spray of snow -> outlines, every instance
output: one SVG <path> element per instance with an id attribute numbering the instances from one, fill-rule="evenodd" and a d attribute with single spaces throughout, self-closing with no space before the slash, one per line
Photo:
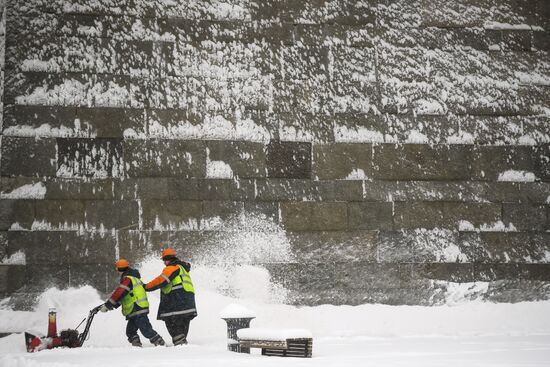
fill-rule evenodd
<path id="1" fill-rule="evenodd" d="M 220 217 L 214 217 L 201 220 L 200 225 L 201 230 L 209 230 L 212 245 L 205 245 L 198 257 L 194 257 L 193 266 L 193 279 L 205 289 L 217 293 L 247 299 L 261 300 L 267 302 L 284 302 L 287 298 L 287 291 L 282 285 L 272 282 L 266 266 L 275 264 L 292 262 L 294 258 L 285 232 L 280 226 L 264 216 L 241 213 L 223 221 Z M 150 257 L 146 258 L 141 266 L 143 277 L 158 275 L 158 255 L 153 253 Z M 159 229 L 167 229 L 159 223 Z M 149 272 L 151 266 L 154 270 Z"/>
<path id="2" fill-rule="evenodd" d="M 279 284 L 271 282 L 270 275 L 265 266 L 271 264 L 288 263 L 294 260 L 290 244 L 283 229 L 272 221 L 262 216 L 252 216 L 241 213 L 227 220 L 211 224 L 210 229 L 214 235 L 213 241 L 216 245 L 205 251 L 203 257 L 195 261 L 194 277 L 200 279 L 202 284 L 207 284 L 209 288 L 221 293 L 247 299 L 256 299 L 273 302 L 285 302 L 287 295 L 286 289 Z"/>
<path id="3" fill-rule="evenodd" d="M 46 192 L 46 188 L 43 182 L 36 182 L 38 183 L 24 185 L 17 188 L 9 192 L 0 192 L 0 198 L 5 199 L 44 199 Z"/>
<path id="4" fill-rule="evenodd" d="M 446 284 L 446 293 L 445 298 L 448 305 L 458 305 L 463 304 L 468 301 L 473 299 L 477 299 L 479 296 L 487 293 L 489 289 L 489 283 L 485 282 L 476 282 L 472 283 L 450 283 Z"/>
<path id="5" fill-rule="evenodd" d="M 252 310 L 260 310 L 264 304 L 275 304 L 282 305 L 286 299 L 286 290 L 280 285 L 272 282 L 265 265 L 272 264 L 286 263 L 294 260 L 286 234 L 276 223 L 262 216 L 253 216 L 242 214 L 221 222 L 214 228 L 217 235 L 213 240 L 217 245 L 209 251 L 205 251 L 202 257 L 193 262 L 191 273 L 196 290 L 199 314 L 206 317 L 199 318 L 201 326 L 200 338 L 224 337 L 223 326 L 219 319 L 210 315 L 219 315 L 223 308 L 232 303 L 239 303 Z M 102 302 L 101 298 L 96 290 L 88 286 L 61 290 L 53 288 L 46 291 L 41 295 L 33 312 L 15 311 L 8 309 L 0 310 L 0 318 L 5 318 L 7 322 L 2 324 L 2 331 L 20 331 L 28 329 L 43 329 L 44 318 L 49 307 L 56 307 L 60 316 L 58 329 L 73 328 L 86 315 L 88 310 Z M 119 326 L 122 331 L 125 321 L 117 311 L 98 316 L 97 335 L 92 328 L 93 346 L 127 345 L 123 333 L 106 332 L 112 326 Z M 142 261 L 137 267 L 140 271 L 144 281 L 149 281 L 160 274 L 164 264 L 158 259 L 158 254 L 154 254 Z M 160 296 L 156 292 L 149 294 L 152 314 L 156 313 Z M 10 263 L 22 258 L 25 254 L 19 253 L 9 258 Z"/>

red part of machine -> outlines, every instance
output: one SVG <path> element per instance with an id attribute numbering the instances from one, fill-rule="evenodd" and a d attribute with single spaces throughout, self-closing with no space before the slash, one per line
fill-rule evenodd
<path id="1" fill-rule="evenodd" d="M 46 349 L 51 349 L 57 347 L 64 346 L 63 341 L 60 337 L 48 338 L 50 337 L 39 337 L 29 333 L 25 331 L 25 339 L 27 347 L 27 352 L 34 352 Z"/>
<path id="2" fill-rule="evenodd" d="M 56 337 L 57 335 L 56 313 L 56 308 L 51 308 L 49 309 L 48 320 L 48 330 L 47 337 L 52 338 Z"/>
<path id="3" fill-rule="evenodd" d="M 98 312 L 100 305 L 89 312 L 85 329 L 82 334 L 79 335 L 78 331 L 74 329 L 61 330 L 59 337 L 57 334 L 56 315 L 56 309 L 50 309 L 48 317 L 48 332 L 46 337 L 37 336 L 30 332 L 25 332 L 25 341 L 27 349 L 27 352 L 35 352 L 46 349 L 50 349 L 58 347 L 63 347 L 76 348 L 82 346 L 87 336 L 94 316 Z"/>
<path id="4" fill-rule="evenodd" d="M 40 337 L 32 334 L 28 332 L 25 333 L 25 339 L 28 352 L 34 352 L 45 349 L 51 349 L 55 347 L 58 347 L 63 345 L 62 339 L 57 334 L 56 312 L 55 308 L 50 308 L 48 316 L 48 331 L 46 337 Z"/>

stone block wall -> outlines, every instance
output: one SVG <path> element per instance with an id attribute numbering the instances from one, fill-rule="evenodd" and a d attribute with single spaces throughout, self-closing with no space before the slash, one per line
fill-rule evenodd
<path id="1" fill-rule="evenodd" d="M 170 242 L 192 262 L 225 245 L 227 224 L 237 216 L 260 217 L 282 228 L 293 255 L 288 261 L 271 261 L 267 255 L 253 261 L 269 269 L 273 280 L 289 289 L 291 302 L 299 304 L 342 303 L 437 304 L 462 283 L 471 289 L 464 296 L 507 302 L 550 298 L 550 8 L 545 0 L 392 0 L 195 0 L 187 1 L 135 0 L 110 1 L 8 0 L 3 6 L 2 118 L 0 181 L 0 295 L 30 295 L 49 285 L 72 286 L 88 283 L 107 293 L 114 284 L 113 261 L 120 255 L 137 262 Z"/>

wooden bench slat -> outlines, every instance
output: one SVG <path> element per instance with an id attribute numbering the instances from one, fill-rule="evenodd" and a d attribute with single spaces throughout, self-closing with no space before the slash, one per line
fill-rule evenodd
<path id="1" fill-rule="evenodd" d="M 311 358 L 312 354 L 312 338 L 291 338 L 284 341 L 278 340 L 261 340 L 239 339 L 239 345 L 243 348 L 262 348 L 262 355 L 288 357 L 302 357 Z"/>
<path id="2" fill-rule="evenodd" d="M 239 342 L 242 347 L 257 348 L 264 348 L 283 349 L 287 349 L 288 347 L 287 342 L 285 341 L 280 341 L 258 340 L 239 340 Z"/>

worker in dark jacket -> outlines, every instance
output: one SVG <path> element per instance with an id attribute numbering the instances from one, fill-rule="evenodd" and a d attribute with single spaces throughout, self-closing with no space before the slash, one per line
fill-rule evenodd
<path id="1" fill-rule="evenodd" d="M 161 289 L 161 296 L 157 319 L 165 321 L 166 327 L 172 338 L 174 345 L 178 345 L 187 344 L 187 338 L 190 321 L 197 316 L 194 289 L 189 273 L 190 269 L 190 264 L 178 259 L 173 248 L 169 248 L 162 251 L 162 259 L 165 265 L 164 269 L 160 275 L 145 285 L 145 290 L 149 292 L 157 289 Z"/>
<path id="2" fill-rule="evenodd" d="M 142 345 L 137 331 L 140 330 L 144 337 L 148 338 L 154 346 L 165 345 L 163 338 L 153 329 L 147 315 L 149 311 L 149 305 L 143 283 L 140 279 L 140 272 L 130 267 L 128 261 L 124 259 L 121 259 L 116 262 L 116 267 L 121 276 L 119 285 L 113 292 L 108 300 L 101 306 L 100 311 L 105 312 L 117 308 L 122 304 L 122 313 L 128 321 L 126 329 L 126 334 L 130 343 L 134 346 L 142 347 Z"/>

